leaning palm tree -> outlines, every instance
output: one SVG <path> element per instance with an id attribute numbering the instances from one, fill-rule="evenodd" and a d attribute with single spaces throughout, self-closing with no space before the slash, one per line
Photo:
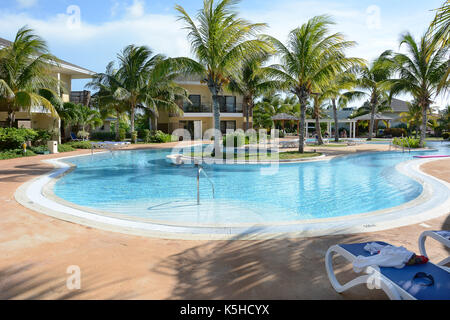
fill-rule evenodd
<path id="1" fill-rule="evenodd" d="M 269 92 L 272 92 L 278 88 L 279 83 L 270 79 L 262 66 L 265 61 L 270 57 L 266 54 L 259 57 L 251 57 L 248 59 L 244 59 L 238 74 L 232 76 L 228 85 L 229 91 L 243 96 L 243 107 L 246 117 L 246 130 L 249 130 L 249 119 L 255 104 L 255 98 Z"/>
<path id="2" fill-rule="evenodd" d="M 53 104 L 45 97 L 52 97 L 56 100 L 60 100 L 57 91 L 59 83 L 51 74 L 51 69 L 52 65 L 57 65 L 57 60 L 54 56 L 50 54 L 45 41 L 33 33 L 33 30 L 23 27 L 17 33 L 14 42 L 10 45 L 0 50 L 0 105 L 7 109 L 9 122 L 11 127 L 15 124 L 15 113 L 20 110 L 25 110 L 29 113 L 32 107 L 42 107 L 51 112 L 52 116 L 59 117 L 55 109 Z"/>
<path id="3" fill-rule="evenodd" d="M 384 53 L 368 65 L 358 66 L 352 70 L 356 75 L 355 86 L 355 90 L 351 100 L 364 97 L 369 97 L 369 105 L 371 117 L 369 124 L 369 135 L 367 140 L 372 140 L 374 129 L 376 111 L 381 108 L 386 99 L 384 99 L 389 88 L 388 82 L 393 72 L 392 65 L 386 57 Z"/>
<path id="4" fill-rule="evenodd" d="M 427 119 L 427 113 L 433 100 L 439 93 L 439 89 L 441 86 L 441 81 L 447 71 L 448 65 L 448 55 L 450 51 L 450 46 L 440 46 L 438 42 L 434 40 L 430 41 L 426 33 L 417 43 L 414 38 L 409 32 L 401 36 L 400 46 L 406 46 L 407 53 L 393 53 L 389 51 L 385 53 L 393 65 L 395 70 L 398 74 L 398 78 L 388 80 L 391 86 L 391 95 L 395 95 L 401 93 L 407 93 L 411 94 L 420 106 L 422 113 L 422 118 L 420 140 L 420 146 L 424 146 L 426 137 Z M 444 90 L 448 88 L 449 84 L 447 81 L 444 86 Z"/>
<path id="5" fill-rule="evenodd" d="M 190 67 L 192 72 L 201 75 L 202 81 L 206 83 L 212 95 L 214 115 L 214 125 L 215 129 L 214 146 L 216 156 L 220 157 L 220 109 L 218 96 L 228 82 L 230 77 L 239 73 L 240 62 L 245 58 L 257 57 L 262 53 L 271 51 L 270 46 L 264 41 L 255 38 L 257 32 L 267 25 L 260 23 L 253 24 L 237 16 L 234 7 L 239 1 L 235 0 L 204 0 L 203 8 L 197 14 L 198 24 L 192 19 L 182 6 L 177 5 L 176 9 L 180 14 L 180 19 L 185 23 L 191 45 L 191 49 L 198 62 L 192 61 Z"/>
<path id="6" fill-rule="evenodd" d="M 269 68 L 271 75 L 276 80 L 280 81 L 283 87 L 298 97 L 301 109 L 300 119 L 300 135 L 299 152 L 304 153 L 304 142 L 305 128 L 306 108 L 308 101 L 313 94 L 318 94 L 320 87 L 324 85 L 340 73 L 355 65 L 362 63 L 362 59 L 345 57 L 344 53 L 345 49 L 354 46 L 355 42 L 345 40 L 344 36 L 340 33 L 330 33 L 329 27 L 334 23 L 328 15 L 314 17 L 300 27 L 295 29 L 290 32 L 287 45 L 272 37 L 267 36 L 267 39 L 272 42 L 281 56 L 281 64 L 274 65 Z"/>

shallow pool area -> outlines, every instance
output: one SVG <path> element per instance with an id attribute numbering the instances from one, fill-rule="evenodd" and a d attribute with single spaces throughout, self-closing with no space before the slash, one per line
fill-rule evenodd
<path id="1" fill-rule="evenodd" d="M 113 213 L 126 217 L 133 217 L 178 224 L 215 225 L 274 223 L 286 223 L 304 220 L 342 217 L 381 210 L 402 205 L 420 196 L 424 188 L 419 182 L 399 172 L 395 167 L 402 162 L 412 160 L 414 155 L 429 154 L 450 154 L 448 144 L 438 143 L 431 145 L 439 151 L 403 153 L 399 152 L 383 152 L 359 154 L 335 158 L 327 161 L 281 164 L 275 169 L 267 165 L 205 165 L 204 169 L 215 186 L 215 200 L 208 180 L 202 177 L 200 181 L 201 205 L 197 205 L 196 169 L 192 165 L 176 166 L 166 161 L 166 157 L 172 150 L 147 150 L 106 153 L 63 160 L 77 166 L 74 170 L 57 181 L 53 189 L 54 195 L 71 203 L 97 211 Z"/>

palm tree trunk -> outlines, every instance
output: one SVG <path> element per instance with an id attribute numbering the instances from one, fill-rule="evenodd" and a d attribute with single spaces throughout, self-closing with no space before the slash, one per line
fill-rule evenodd
<path id="1" fill-rule="evenodd" d="M 314 106 L 315 116 L 316 133 L 318 138 L 318 145 L 323 145 L 323 141 L 321 132 L 320 119 L 320 115 L 318 103 L 317 104 L 315 100 Z"/>
<path id="2" fill-rule="evenodd" d="M 422 106 L 422 122 L 420 136 L 420 147 L 422 147 L 422 149 L 425 145 L 426 134 L 427 122 L 427 114 L 428 106 L 426 103 L 425 106 Z"/>
<path id="3" fill-rule="evenodd" d="M 214 137 L 214 147 L 215 157 L 222 159 L 222 155 L 220 145 L 221 136 L 220 125 L 220 107 L 218 99 L 219 88 L 218 90 L 217 86 L 213 85 L 214 86 L 209 86 L 209 88 L 212 94 L 213 105 L 214 123 L 214 130 L 215 128 Z"/>
<path id="4" fill-rule="evenodd" d="M 116 141 L 120 141 L 119 126 L 120 122 L 119 117 L 120 119 L 120 113 L 121 112 L 117 111 L 117 119 L 115 125 L 115 139 Z"/>
<path id="5" fill-rule="evenodd" d="M 131 123 L 131 134 L 133 138 L 133 133 L 135 130 L 135 107 L 133 104 L 131 107 L 130 117 Z M 136 141 L 131 141 L 134 143 L 136 143 Z"/>
<path id="6" fill-rule="evenodd" d="M 371 117 L 369 127 L 369 136 L 367 140 L 372 140 L 374 127 L 375 117 L 375 104 L 371 103 Z"/>
<path id="7" fill-rule="evenodd" d="M 335 142 L 339 142 L 339 132 L 338 127 L 339 129 L 338 121 L 337 108 L 336 104 L 336 100 L 334 99 L 332 99 L 333 114 L 334 118 L 335 136 Z"/>

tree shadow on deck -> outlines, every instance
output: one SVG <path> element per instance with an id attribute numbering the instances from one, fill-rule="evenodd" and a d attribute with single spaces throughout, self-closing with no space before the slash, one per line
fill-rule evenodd
<path id="1" fill-rule="evenodd" d="M 194 247 L 183 252 L 172 256 L 158 264 L 152 271 L 171 276 L 176 277 L 177 283 L 169 299 L 308 299 L 386 299 L 384 293 L 379 290 L 369 290 L 364 286 L 350 290 L 342 295 L 337 294 L 331 286 L 326 273 L 324 260 L 327 249 L 332 245 L 338 243 L 350 243 L 374 240 L 366 236 L 352 235 L 315 238 L 299 239 L 225 241 L 215 241 Z M 344 259 L 340 257 L 334 259 L 336 271 L 342 281 L 349 281 L 355 275 L 348 264 L 343 263 Z"/>

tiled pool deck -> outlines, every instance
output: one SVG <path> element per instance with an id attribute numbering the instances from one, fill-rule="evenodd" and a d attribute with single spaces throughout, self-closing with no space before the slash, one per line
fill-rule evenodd
<path id="1" fill-rule="evenodd" d="M 21 184 L 50 171 L 54 168 L 40 160 L 62 157 L 60 154 L 0 161 L 0 251 L 2 255 L 0 262 L 0 299 L 207 299 L 386 299 L 385 295 L 379 291 L 368 290 L 363 286 L 340 295 L 333 290 L 326 275 L 324 260 L 325 252 L 331 244 L 380 240 L 404 246 L 418 253 L 418 236 L 424 230 L 450 229 L 450 219 L 449 215 L 414 225 L 379 232 L 297 239 L 238 241 L 169 240 L 147 238 L 99 230 L 59 220 L 31 211 L 14 201 L 14 193 Z M 425 172 L 450 183 L 450 158 L 426 163 L 421 169 Z M 82 288 L 78 291 L 70 291 L 66 288 L 67 266 L 76 265 L 81 268 Z M 336 155 L 361 151 L 385 150 L 383 145 L 366 145 L 362 146 L 328 149 L 328 153 Z M 431 239 L 426 245 L 432 260 L 440 260 L 450 253 Z M 337 262 L 336 272 L 342 271 L 342 280 L 351 277 L 350 268 Z M 91 151 L 76 151 L 62 156 L 81 155 Z M 170 145 L 154 145 L 151 147 L 170 147 Z"/>

